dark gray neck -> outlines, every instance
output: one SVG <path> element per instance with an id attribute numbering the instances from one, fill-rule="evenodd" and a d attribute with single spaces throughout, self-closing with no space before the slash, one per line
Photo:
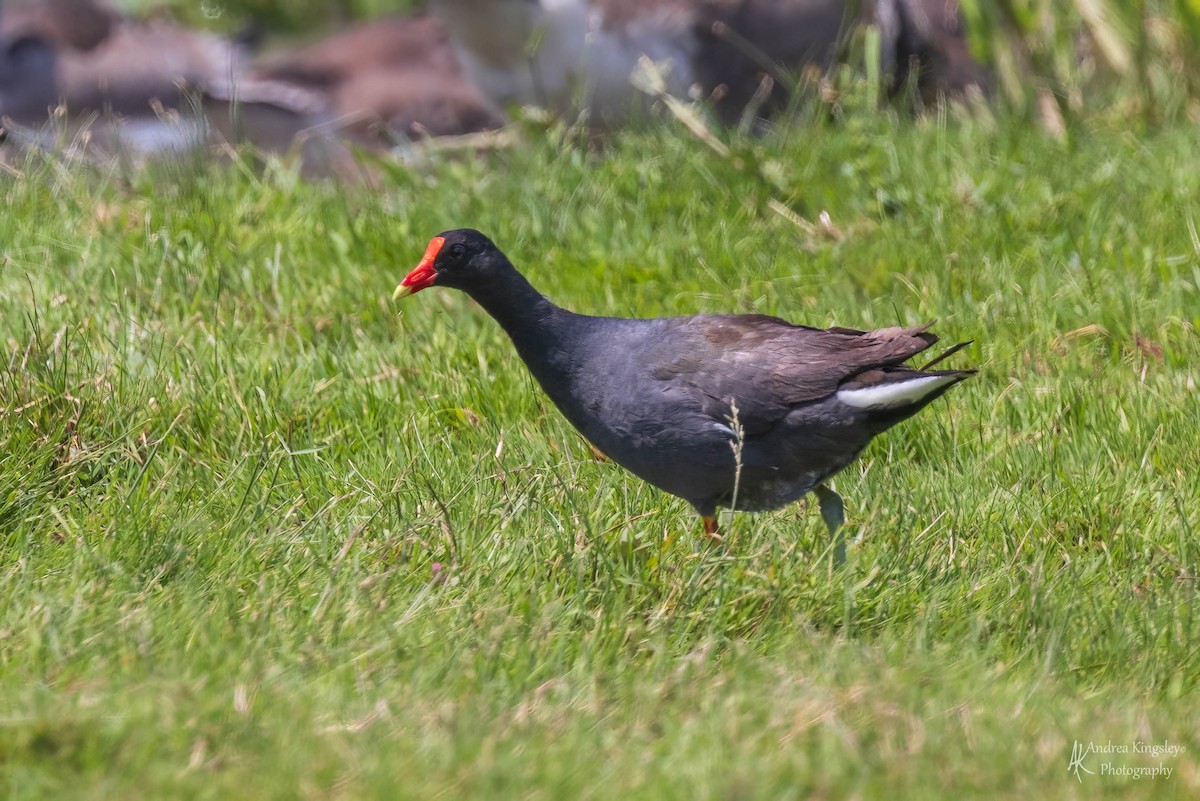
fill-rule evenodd
<path id="1" fill-rule="evenodd" d="M 580 317 L 555 305 L 535 289 L 523 276 L 510 266 L 491 281 L 471 288 L 468 292 L 500 325 L 510 337 L 521 357 L 541 381 L 545 377 L 542 373 L 557 366 L 565 345 L 575 337 L 575 323 Z"/>

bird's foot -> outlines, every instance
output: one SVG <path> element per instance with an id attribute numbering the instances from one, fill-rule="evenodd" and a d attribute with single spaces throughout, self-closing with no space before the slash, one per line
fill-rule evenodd
<path id="1" fill-rule="evenodd" d="M 719 524 L 715 515 L 704 515 L 702 518 L 704 534 L 707 538 L 718 543 L 724 539 L 719 532 Z"/>
<path id="2" fill-rule="evenodd" d="M 845 564 L 846 556 L 846 549 L 844 536 L 841 532 L 845 519 L 843 502 L 839 495 L 824 484 L 818 486 L 813 490 L 818 499 L 821 515 L 829 531 L 833 544 L 833 556 L 835 565 Z"/>

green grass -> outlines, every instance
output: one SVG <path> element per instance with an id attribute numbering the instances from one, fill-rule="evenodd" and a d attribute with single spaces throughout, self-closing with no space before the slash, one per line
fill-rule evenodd
<path id="1" fill-rule="evenodd" d="M 1168 127 L 1136 136 L 1096 126 L 1059 145 L 1025 124 L 848 114 L 841 124 L 800 127 L 748 146 L 773 184 L 672 128 L 614 137 L 598 152 L 534 141 L 501 153 L 387 170 L 378 190 L 298 182 L 291 170 L 179 166 L 139 172 L 76 169 L 33 157 L 3 182 L 0 255 L 0 795 L 8 799 L 59 798 L 1041 798 L 1186 798 L 1200 793 L 1200 613 L 1197 609 L 1200 270 L 1195 127 Z M 838 480 L 856 545 L 844 570 L 830 571 L 821 517 L 801 504 L 769 515 L 726 517 L 726 544 L 702 547 L 691 510 L 591 454 L 535 387 L 495 324 L 459 293 L 431 290 L 396 307 L 387 297 L 435 232 L 468 224 L 490 233 L 543 291 L 576 311 L 633 316 L 744 310 L 857 328 L 934 320 L 947 340 L 975 340 L 955 361 L 981 373 L 913 420 L 884 435 Z M 1177 743 L 1170 779 L 1129 779 L 1067 772 L 1074 741 Z M 798 226 L 767 204 L 773 198 L 812 222 L 826 209 L 843 239 Z M 1160 761 L 1132 754 L 1114 760 L 1133 767 Z"/>

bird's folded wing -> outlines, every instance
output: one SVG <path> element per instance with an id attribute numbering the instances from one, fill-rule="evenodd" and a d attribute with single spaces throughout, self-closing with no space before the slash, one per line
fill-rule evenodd
<path id="1" fill-rule="evenodd" d="M 793 325 L 777 318 L 757 315 L 714 315 L 665 320 L 658 346 L 649 355 L 653 377 L 692 394 L 712 420 L 729 421 L 736 405 L 738 422 L 749 437 L 770 429 L 795 405 L 828 397 L 848 378 L 874 368 L 899 364 L 938 341 L 936 336 L 926 331 L 926 326 L 881 329 L 868 332 L 839 328 L 825 330 Z"/>

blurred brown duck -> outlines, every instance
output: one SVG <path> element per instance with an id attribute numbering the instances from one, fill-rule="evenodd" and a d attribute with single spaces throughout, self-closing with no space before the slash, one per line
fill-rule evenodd
<path id="1" fill-rule="evenodd" d="M 102 43 L 122 17 L 116 10 L 94 0 L 40 0 L 36 2 L 22 2 L 5 9 L 0 16 L 0 38 L 13 41 L 28 36 L 39 38 L 55 48 L 88 51 Z"/>
<path id="2" fill-rule="evenodd" d="M 435 18 L 427 16 L 385 17 L 359 24 L 294 51 L 268 55 L 259 60 L 248 73 L 248 79 L 292 85 L 327 96 L 328 111 L 338 127 L 366 141 L 377 141 L 379 136 L 458 135 L 499 127 L 502 121 L 463 74 L 445 31 Z"/>
<path id="3" fill-rule="evenodd" d="M 94 0 L 48 0 L 7 9 L 0 22 L 0 115 L 28 128 L 28 137 L 34 141 L 44 138 L 41 132 L 55 107 L 64 107 L 70 120 L 89 126 L 92 141 L 123 145 L 139 152 L 171 151 L 201 145 L 214 129 L 230 140 L 247 138 L 271 149 L 285 149 L 298 131 L 324 120 L 325 102 L 323 96 L 292 86 L 241 79 L 248 59 L 245 46 L 236 40 L 184 27 L 164 19 L 130 20 Z"/>
<path id="4" fill-rule="evenodd" d="M 211 83 L 224 81 L 244 58 L 235 42 L 219 36 L 190 30 L 163 20 L 137 21 L 128 19 L 94 0 L 48 0 L 34 4 L 23 4 L 6 11 L 0 23 L 0 34 L 10 43 L 33 40 L 50 52 L 21 62 L 33 84 L 54 87 L 54 91 L 27 109 L 6 103 L 6 112 L 13 116 L 44 115 L 47 107 L 62 101 L 73 113 L 105 109 L 121 114 L 147 113 L 152 101 L 174 109 L 183 104 L 185 90 L 202 91 Z M 53 77 L 50 84 L 44 79 L 47 67 Z"/>

